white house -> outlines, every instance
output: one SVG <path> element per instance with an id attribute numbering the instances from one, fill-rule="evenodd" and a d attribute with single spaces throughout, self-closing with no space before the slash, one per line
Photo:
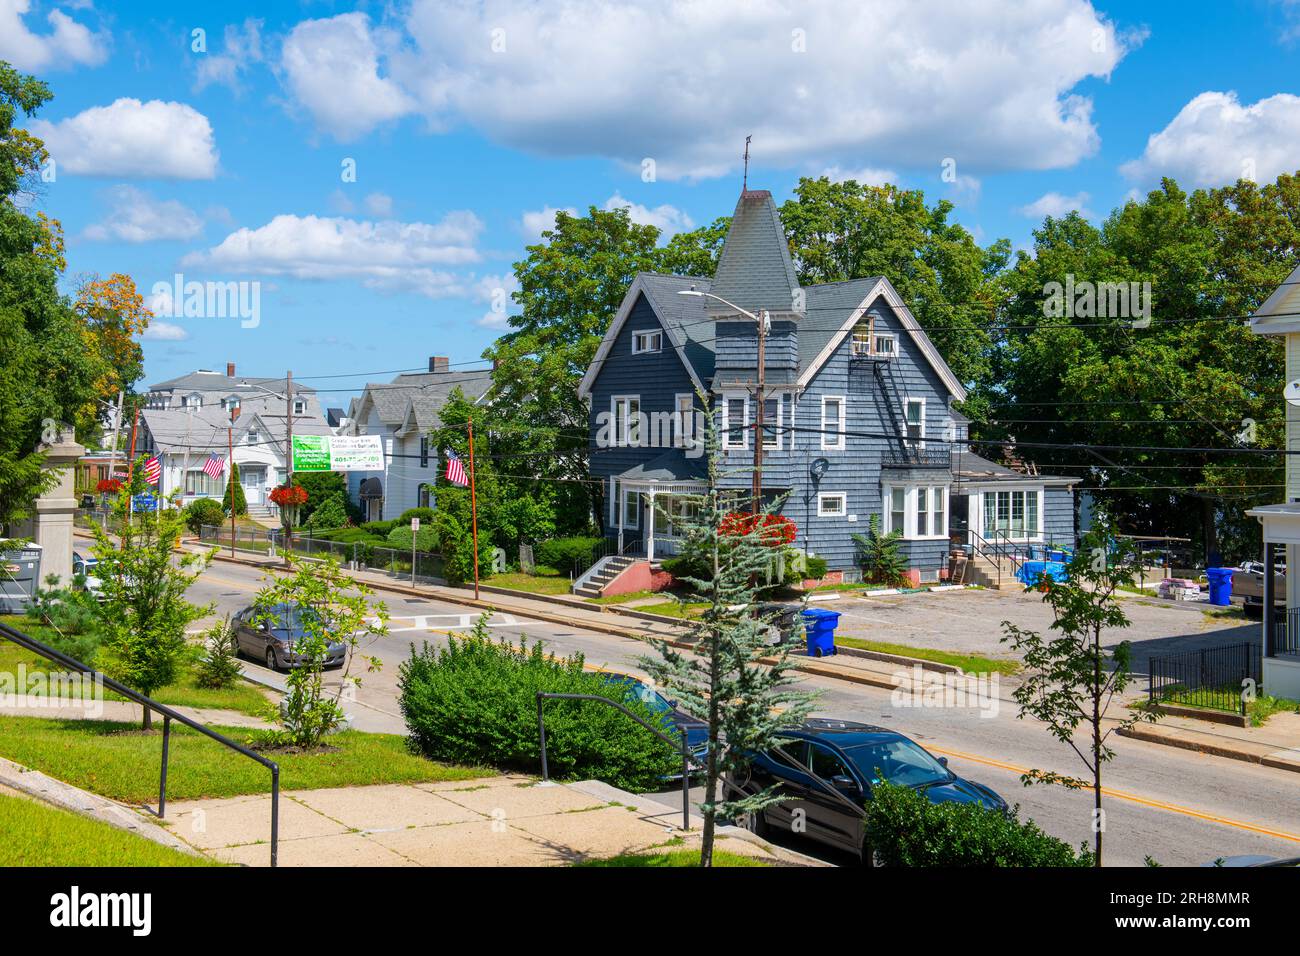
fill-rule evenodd
<path id="1" fill-rule="evenodd" d="M 271 489 L 286 480 L 286 440 L 288 415 L 292 414 L 294 433 L 323 435 L 332 433 L 314 391 L 295 384 L 292 410 L 287 404 L 285 379 L 236 378 L 233 364 L 227 366 L 227 374 L 201 370 L 150 387 L 148 403 L 141 412 L 135 448 L 138 456 L 160 455 L 163 470 L 158 491 L 166 498 L 179 493 L 182 506 L 202 497 L 222 499 L 229 481 L 228 470 L 215 479 L 202 470 L 212 453 L 226 459 L 229 442 L 233 436 L 233 455 L 250 513 L 270 517 L 277 511 L 268 496 Z M 237 407 L 240 412 L 231 424 L 231 411 Z"/>
<path id="2" fill-rule="evenodd" d="M 368 383 L 360 398 L 354 399 L 339 433 L 353 435 L 381 435 L 386 464 L 383 472 L 353 472 L 348 475 L 350 496 L 360 505 L 367 521 L 395 518 L 409 508 L 433 505 L 433 490 L 438 474 L 440 450 L 430 446 L 428 431 L 441 425 L 439 412 L 454 388 L 459 387 L 469 399 L 480 402 L 491 384 L 491 374 L 488 370 L 457 372 L 450 370 L 447 357 L 429 357 L 428 372 L 400 374 L 389 383 Z"/>
<path id="3" fill-rule="evenodd" d="M 1265 556 L 1265 592 L 1262 643 L 1262 678 L 1264 691 L 1273 696 L 1300 698 L 1300 569 L 1300 561 L 1300 463 L 1295 456 L 1300 450 L 1300 365 L 1300 269 L 1299 265 L 1287 279 L 1252 316 L 1251 329 L 1258 334 L 1283 336 L 1285 341 L 1285 397 L 1286 427 L 1285 495 L 1282 502 L 1253 509 L 1248 513 L 1262 522 Z M 1272 593 L 1278 547 L 1284 548 L 1286 569 L 1285 608 L 1276 608 Z"/>

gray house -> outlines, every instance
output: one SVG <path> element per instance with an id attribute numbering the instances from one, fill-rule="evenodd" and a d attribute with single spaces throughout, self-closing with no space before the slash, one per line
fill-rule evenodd
<path id="1" fill-rule="evenodd" d="M 1074 543 L 1073 479 L 1024 474 L 980 458 L 966 450 L 968 420 L 952 407 L 967 394 L 890 282 L 884 276 L 800 287 L 777 210 L 769 191 L 749 190 L 740 196 L 713 280 L 642 273 L 634 279 L 579 388 L 591 409 L 591 473 L 605 485 L 607 526 L 621 553 L 654 562 L 676 551 L 672 516 L 688 506 L 679 498 L 706 488 L 707 465 L 690 424 L 704 394 L 720 433 L 723 454 L 721 486 L 749 490 L 755 438 L 764 442 L 764 497 L 784 496 L 780 511 L 797 524 L 797 545 L 852 581 L 860 574 L 854 533 L 866 533 L 870 515 L 879 515 L 883 530 L 901 530 L 910 567 L 924 580 L 936 580 L 954 543 L 1006 542 L 1009 546 Z M 756 436 L 757 323 L 743 312 L 766 317 L 764 428 Z"/>

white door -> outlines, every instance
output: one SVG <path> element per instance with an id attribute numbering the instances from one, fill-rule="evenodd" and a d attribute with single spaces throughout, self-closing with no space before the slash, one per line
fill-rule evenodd
<path id="1" fill-rule="evenodd" d="M 264 467 L 252 468 L 240 468 L 240 482 L 243 488 L 245 499 L 248 506 L 261 506 L 263 502 L 263 489 L 266 479 L 266 471 Z"/>

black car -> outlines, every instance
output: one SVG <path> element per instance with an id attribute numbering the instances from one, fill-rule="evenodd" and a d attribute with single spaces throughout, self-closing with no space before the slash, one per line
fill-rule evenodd
<path id="1" fill-rule="evenodd" d="M 306 636 L 302 621 L 302 615 L 312 613 L 310 609 L 283 603 L 274 606 L 266 612 L 260 612 L 251 606 L 237 613 L 232 620 L 236 644 L 236 654 L 248 656 L 273 670 L 287 669 L 301 666 L 305 659 L 293 649 Z M 324 667 L 342 667 L 346 660 L 347 645 L 340 641 L 330 641 L 324 663 Z"/>
<path id="2" fill-rule="evenodd" d="M 826 719 L 812 719 L 795 729 L 781 732 L 789 740 L 776 751 L 752 755 L 746 775 L 729 781 L 751 795 L 775 784 L 786 799 L 752 815 L 746 822 L 760 837 L 775 829 L 795 832 L 866 859 L 863 814 L 854 808 L 864 807 L 881 775 L 889 782 L 919 790 L 933 803 L 950 802 L 975 803 L 1006 813 L 1008 804 L 990 788 L 961 778 L 948 769 L 946 758 L 937 758 L 902 734 L 874 725 Z"/>

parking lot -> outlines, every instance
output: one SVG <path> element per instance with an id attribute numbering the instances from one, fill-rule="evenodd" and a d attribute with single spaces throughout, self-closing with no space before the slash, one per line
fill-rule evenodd
<path id="1" fill-rule="evenodd" d="M 1004 621 L 1046 633 L 1054 617 L 1039 593 L 967 589 L 865 597 L 846 591 L 840 599 L 817 605 L 841 612 L 838 635 L 1001 659 L 1016 656 L 1001 642 Z M 1238 608 L 1213 608 L 1206 603 L 1174 602 L 1126 594 L 1121 597 L 1130 627 L 1110 632 L 1105 642 L 1110 647 L 1126 639 L 1133 643 L 1135 671 L 1145 673 L 1147 658 L 1260 639 L 1260 623 L 1247 620 Z"/>

